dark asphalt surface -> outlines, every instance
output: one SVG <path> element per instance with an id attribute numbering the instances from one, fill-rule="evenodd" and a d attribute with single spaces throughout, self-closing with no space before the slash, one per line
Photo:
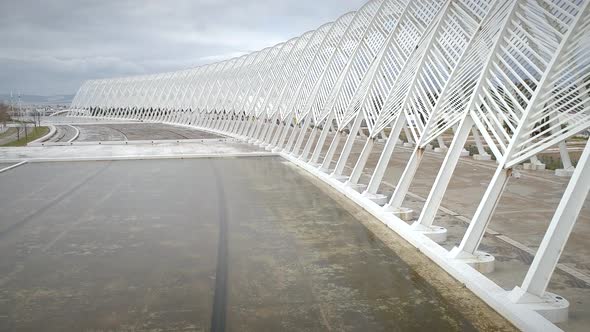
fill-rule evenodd
<path id="1" fill-rule="evenodd" d="M 65 125 L 56 125 L 56 131 L 54 135 L 47 140 L 47 142 L 67 142 L 72 139 L 76 136 L 76 130 L 73 128 L 69 126 Z"/>
<path id="2" fill-rule="evenodd" d="M 80 130 L 80 134 L 76 141 L 77 142 L 112 141 L 158 140 L 174 140 L 197 139 L 214 139 L 225 138 L 218 135 L 189 128 L 161 124 L 147 123 L 126 123 L 122 124 L 104 124 L 82 125 L 75 125 Z"/>

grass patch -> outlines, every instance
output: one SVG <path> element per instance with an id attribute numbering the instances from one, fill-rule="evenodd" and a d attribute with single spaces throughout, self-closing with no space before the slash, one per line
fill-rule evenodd
<path id="1" fill-rule="evenodd" d="M 15 133 L 16 133 L 16 128 L 12 127 L 10 128 L 5 132 L 0 134 L 0 139 L 10 136 Z"/>
<path id="2" fill-rule="evenodd" d="M 26 138 L 24 134 L 25 133 L 21 134 L 21 139 L 2 145 L 4 147 L 20 147 L 25 146 L 30 142 L 35 140 L 46 135 L 50 131 L 49 127 L 38 127 L 34 128 L 30 128 L 28 132 L 27 137 Z"/>
<path id="3" fill-rule="evenodd" d="M 479 154 L 479 150 L 477 147 L 477 145 L 469 144 L 471 145 L 466 146 L 466 150 L 468 150 L 469 151 L 471 156 Z M 491 156 L 492 160 L 496 160 L 496 158 L 491 149 L 487 147 L 484 147 L 485 152 Z"/>

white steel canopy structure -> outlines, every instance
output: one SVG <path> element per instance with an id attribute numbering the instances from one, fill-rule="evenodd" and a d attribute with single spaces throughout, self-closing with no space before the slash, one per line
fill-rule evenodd
<path id="1" fill-rule="evenodd" d="M 590 144 L 586 146 L 576 168 L 572 164 L 565 144 L 566 140 L 590 128 L 590 9 L 586 0 L 374 0 L 358 10 L 276 46 L 228 60 L 178 72 L 88 81 L 84 83 L 73 100 L 69 116 L 138 120 L 189 126 L 238 138 L 277 152 L 333 183 L 379 217 L 404 215 L 403 203 L 426 150 L 435 142 L 446 156 L 419 217 L 408 230 L 437 242 L 444 241 L 447 231 L 432 225 L 468 137 L 475 139 L 480 160 L 496 159 L 497 169 L 459 245 L 444 255 L 432 254 L 443 262 L 465 262 L 485 273 L 493 270 L 493 257 L 477 250 L 515 166 L 528 161 L 536 162 L 536 154 L 557 145 L 565 169 L 572 177 L 521 287 L 500 295 L 511 309 L 529 305 L 552 321 L 567 319 L 567 302 L 546 292 L 549 281 L 590 189 Z M 385 171 L 403 132 L 414 150 L 390 199 L 379 191 Z M 358 185 L 375 141 L 382 138 L 387 140 L 366 188 Z M 344 175 L 345 165 L 350 162 L 352 145 L 360 139 L 365 144 L 349 175 Z M 511 318 L 519 327 L 536 326 L 524 316 Z M 453 139 L 447 147 L 442 134 L 452 135 Z"/>

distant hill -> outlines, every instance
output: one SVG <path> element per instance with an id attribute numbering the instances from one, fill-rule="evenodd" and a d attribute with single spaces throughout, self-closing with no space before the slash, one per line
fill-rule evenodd
<path id="1" fill-rule="evenodd" d="M 72 94 L 70 95 L 55 95 L 51 96 L 29 95 L 21 95 L 20 98 L 22 104 L 27 105 L 31 104 L 38 105 L 69 105 L 75 96 Z M 10 101 L 10 94 L 0 94 L 0 101 L 7 103 Z M 13 102 L 16 103 L 18 96 L 15 94 L 13 94 Z"/>

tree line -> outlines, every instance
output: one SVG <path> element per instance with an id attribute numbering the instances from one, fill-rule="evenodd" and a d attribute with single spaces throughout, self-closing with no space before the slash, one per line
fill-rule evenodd
<path id="1" fill-rule="evenodd" d="M 0 102 L 0 123 L 6 125 L 6 122 L 10 121 L 11 119 L 9 112 L 10 108 L 10 106 L 2 102 Z"/>

